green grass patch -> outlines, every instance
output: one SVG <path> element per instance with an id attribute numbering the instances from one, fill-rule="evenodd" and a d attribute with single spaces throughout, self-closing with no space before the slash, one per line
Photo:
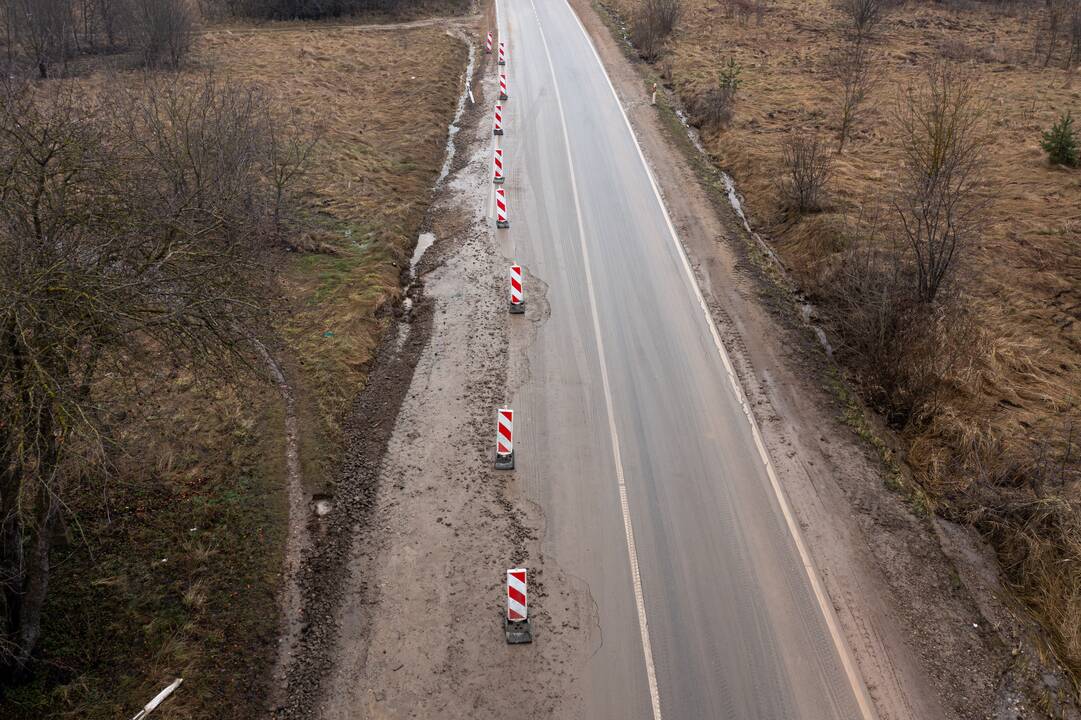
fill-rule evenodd
<path id="1" fill-rule="evenodd" d="M 276 589 L 287 510 L 280 481 L 284 451 L 280 440 L 281 410 L 272 388 L 252 387 L 203 398 L 191 383 L 176 382 L 151 398 L 157 418 L 127 431 L 124 458 L 114 477 L 88 479 L 73 498 L 72 520 L 53 551 L 54 566 L 39 652 L 30 683 L 7 689 L 0 715 L 15 720 L 65 716 L 103 720 L 129 717 L 175 677 L 186 679 L 159 717 L 216 718 L 215 698 L 261 697 L 277 630 Z M 200 423 L 178 429 L 169 421 L 178 410 L 200 419 Z M 230 706 L 230 718 L 255 717 L 256 711 Z"/>

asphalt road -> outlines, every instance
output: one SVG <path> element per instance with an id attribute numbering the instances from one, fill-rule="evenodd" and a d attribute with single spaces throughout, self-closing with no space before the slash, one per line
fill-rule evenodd
<path id="1" fill-rule="evenodd" d="M 648 171 L 602 66 L 572 10 L 563 0 L 498 0 L 500 38 L 507 42 L 510 98 L 505 105 L 504 157 L 510 229 L 499 231 L 504 248 L 527 269 L 526 300 L 550 306 L 550 314 L 527 349 L 528 378 L 515 392 L 517 474 L 527 494 L 543 508 L 546 519 L 544 549 L 566 572 L 587 582 L 597 607 L 596 649 L 578 680 L 584 718 L 832 719 L 869 717 L 865 691 L 839 638 L 778 491 Z"/>

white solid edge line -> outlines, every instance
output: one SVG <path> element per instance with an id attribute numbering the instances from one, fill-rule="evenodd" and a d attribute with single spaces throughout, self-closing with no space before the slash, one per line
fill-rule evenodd
<path id="1" fill-rule="evenodd" d="M 584 268 L 598 355 L 618 486 L 634 593 L 653 716 L 654 720 L 662 720 L 659 692 L 644 602 L 644 597 L 632 524 L 612 398 L 607 369 L 588 251 L 585 240 L 583 216 L 576 181 L 568 131 L 553 61 L 534 0 L 529 0 L 534 12 L 548 63 L 561 122 L 576 213 L 580 245 L 583 256 Z"/>
<path id="2" fill-rule="evenodd" d="M 592 52 L 616 101 L 666 221 L 670 237 L 682 260 L 688 282 L 694 292 L 706 320 L 729 379 L 751 427 L 755 443 L 768 475 L 770 482 L 800 556 L 801 561 L 829 630 L 859 707 L 865 720 L 875 720 L 877 716 L 865 685 L 851 654 L 851 650 L 841 634 L 835 613 L 815 568 L 785 494 L 781 487 L 762 439 L 760 431 L 695 276 L 682 243 L 679 239 L 658 186 L 633 129 L 622 103 L 592 40 L 570 2 L 566 0 L 569 9 Z"/>

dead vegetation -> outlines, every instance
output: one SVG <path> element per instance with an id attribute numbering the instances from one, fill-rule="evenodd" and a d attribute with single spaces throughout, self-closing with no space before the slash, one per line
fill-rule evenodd
<path id="1" fill-rule="evenodd" d="M 832 157 L 822 142 L 815 136 L 797 135 L 786 139 L 782 146 L 781 178 L 779 191 L 783 207 L 798 213 L 808 213 L 820 211 L 823 207 L 824 193 L 832 168 Z"/>
<path id="2" fill-rule="evenodd" d="M 852 2 L 778 0 L 770 5 L 767 29 L 734 15 L 731 4 L 685 0 L 684 17 L 659 58 L 665 81 L 692 112 L 699 106 L 724 62 L 743 66 L 738 108 L 721 123 L 697 122 L 705 148 L 739 183 L 751 222 L 770 236 L 790 272 L 829 320 L 841 360 L 868 400 L 896 429 L 922 497 L 931 508 L 979 527 L 998 550 L 1005 576 L 1048 627 L 1051 648 L 1078 678 L 1081 674 L 1079 501 L 1076 442 L 1081 388 L 1081 177 L 1066 165 L 1049 163 L 1040 140 L 1067 112 L 1078 113 L 1073 0 L 1041 2 Z M 829 175 L 829 202 L 808 213 L 797 185 L 808 185 L 808 138 L 837 134 Z M 615 0 L 611 8 L 625 18 L 633 1 Z M 774 179 L 778 163 L 785 171 L 785 182 Z"/>
<path id="3" fill-rule="evenodd" d="M 427 204 L 430 187 L 445 154 L 446 127 L 457 98 L 466 49 L 439 27 L 398 33 L 362 33 L 346 28 L 242 34 L 215 33 L 206 38 L 201 57 L 231 77 L 254 84 L 289 70 L 291 81 L 278 86 L 274 96 L 281 107 L 288 109 L 289 120 L 323 138 L 313 154 L 304 200 L 308 229 L 298 242 L 303 251 L 290 256 L 284 273 L 285 292 L 295 305 L 278 326 L 283 336 L 305 362 L 304 373 L 317 401 L 318 430 L 332 447 L 340 441 L 339 421 L 362 382 L 388 319 L 387 310 L 400 298 L 400 274 L 408 263 Z M 354 51 L 359 41 L 367 49 L 363 54 Z M 319 476 L 330 476 L 329 462 Z M 429 102 L 414 102 L 417 97 L 429 98 Z"/>
<path id="4" fill-rule="evenodd" d="M 339 451 L 338 426 L 343 411 L 364 382 L 368 362 L 385 328 L 443 153 L 467 52 L 440 27 L 385 33 L 313 26 L 269 32 L 211 32 L 198 47 L 191 67 L 214 68 L 213 77 L 189 69 L 171 79 L 127 72 L 115 77 L 84 71 L 74 80 L 49 80 L 32 86 L 39 100 L 66 87 L 74 129 L 48 138 L 77 138 L 51 160 L 63 168 L 83 156 L 100 159 L 70 178 L 63 170 L 45 196 L 68 213 L 48 241 L 87 249 L 68 256 L 22 231 L 5 234 L 42 252 L 26 254 L 13 245 L 1 278 L 32 280 L 61 293 L 81 275 L 56 284 L 48 274 L 89 263 L 134 297 L 108 294 L 109 303 L 76 301 L 81 283 L 70 289 L 71 302 L 59 304 L 47 294 L 20 294 L 30 322 L 59 322 L 79 338 L 50 348 L 36 332 L 15 335 L 77 365 L 68 384 L 78 402 L 87 363 L 99 367 L 86 402 L 67 413 L 58 472 L 43 464 L 13 432 L 38 425 L 0 425 L 5 453 L 0 498 L 24 500 L 18 526 L 6 512 L 5 532 L 35 538 L 37 509 L 50 524 L 53 547 L 37 652 L 28 657 L 18 644 L 4 645 L 24 668 L 23 683 L 4 683 L 0 712 L 5 717 L 128 717 L 172 676 L 187 678 L 169 709 L 180 717 L 213 718 L 224 704 L 236 718 L 259 716 L 277 626 L 275 589 L 279 580 L 284 517 L 281 401 L 257 373 L 245 372 L 248 333 L 259 334 L 276 350 L 297 396 L 305 480 L 312 491 L 327 491 Z M 0 400 L 4 419 L 23 395 L 5 344 Z M 106 247 L 127 258 L 135 248 L 155 259 L 146 277 L 104 259 Z M 62 509 L 40 492 L 40 478 L 65 492 Z M 49 396 L 36 394 L 29 413 L 38 424 Z M 28 491 L 9 493 L 15 468 Z M 87 338 L 100 338 L 105 351 L 97 358 Z M 137 295 L 145 286 L 160 288 L 158 297 Z M 56 306 L 71 314 L 30 312 Z M 16 594 L 17 573 L 4 577 Z M 13 465 L 12 447 L 26 457 Z M 19 111 L 7 119 L 39 117 Z"/>
<path id="5" fill-rule="evenodd" d="M 104 53 L 115 54 L 130 53 L 145 66 L 178 68 L 190 51 L 196 26 L 196 14 L 188 0 L 33 0 L 2 0 L 0 15 L 9 74 L 18 74 L 21 64 L 33 67 L 41 79 L 66 72 L 81 59 Z"/>

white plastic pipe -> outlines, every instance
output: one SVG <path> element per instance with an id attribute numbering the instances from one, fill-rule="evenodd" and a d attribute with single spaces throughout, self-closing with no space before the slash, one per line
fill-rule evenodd
<path id="1" fill-rule="evenodd" d="M 131 720 L 142 720 L 145 718 L 175 691 L 183 683 L 183 678 L 178 678 L 157 695 L 141 710 Z"/>

